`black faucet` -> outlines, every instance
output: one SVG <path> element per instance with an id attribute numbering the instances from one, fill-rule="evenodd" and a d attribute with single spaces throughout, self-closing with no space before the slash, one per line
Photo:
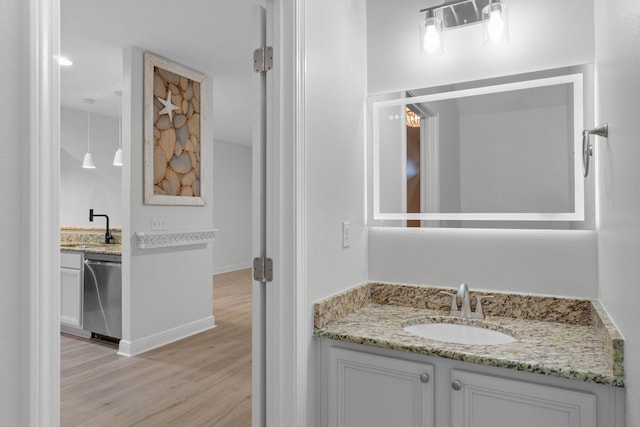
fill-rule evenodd
<path id="1" fill-rule="evenodd" d="M 114 238 L 110 232 L 109 225 L 109 219 L 108 215 L 104 214 L 94 214 L 94 210 L 90 208 L 89 218 L 90 222 L 93 222 L 93 218 L 96 217 L 105 217 L 106 219 L 106 227 L 105 240 L 105 244 L 111 244 L 114 239 Z"/>

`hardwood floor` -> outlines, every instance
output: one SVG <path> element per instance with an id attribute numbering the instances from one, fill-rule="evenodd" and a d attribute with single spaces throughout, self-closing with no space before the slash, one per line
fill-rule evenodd
<path id="1" fill-rule="evenodd" d="M 214 276 L 214 313 L 217 327 L 210 330 L 135 357 L 117 356 L 117 345 L 80 338 L 65 334 L 61 334 L 61 423 L 63 427 L 90 426 L 251 426 L 251 269 Z"/>

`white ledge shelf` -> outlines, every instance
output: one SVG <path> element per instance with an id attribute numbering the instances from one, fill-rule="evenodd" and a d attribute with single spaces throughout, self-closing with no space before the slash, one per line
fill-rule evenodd
<path id="1" fill-rule="evenodd" d="M 160 248 L 191 245 L 204 244 L 211 242 L 215 239 L 215 234 L 218 229 L 206 229 L 204 230 L 182 231 L 162 231 L 140 232 L 135 233 L 137 245 L 138 248 L 143 249 Z"/>

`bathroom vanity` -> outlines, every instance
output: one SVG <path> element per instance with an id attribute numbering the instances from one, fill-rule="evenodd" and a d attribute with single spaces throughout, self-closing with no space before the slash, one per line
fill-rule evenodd
<path id="1" fill-rule="evenodd" d="M 624 404 L 623 341 L 598 302 L 577 299 L 496 293 L 485 304 L 486 320 L 463 319 L 449 316 L 450 300 L 438 293 L 444 288 L 370 283 L 317 303 L 315 307 L 315 335 L 320 338 L 321 426 L 328 426 L 502 426 L 603 426 L 619 427 L 623 425 Z M 508 333 L 517 340 L 509 344 L 485 345 L 460 344 L 427 339 L 407 332 L 405 326 L 424 322 L 466 324 Z"/>

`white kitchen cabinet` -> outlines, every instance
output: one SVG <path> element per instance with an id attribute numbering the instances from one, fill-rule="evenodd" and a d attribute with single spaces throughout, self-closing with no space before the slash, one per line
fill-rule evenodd
<path id="1" fill-rule="evenodd" d="M 596 427 L 595 396 L 592 394 L 492 376 L 456 370 L 451 370 L 451 409 L 452 427 L 540 427 Z"/>
<path id="2" fill-rule="evenodd" d="M 60 312 L 60 321 L 62 326 L 66 325 L 71 327 L 80 329 L 82 326 L 82 296 L 83 288 L 82 265 L 82 253 L 62 252 L 60 260 L 60 295 L 61 299 Z"/>
<path id="3" fill-rule="evenodd" d="M 413 362 L 335 348 L 330 348 L 329 353 L 329 406 L 328 425 L 338 427 L 387 427 L 391 426 L 414 427 L 432 427 L 434 423 L 433 409 L 434 405 L 433 367 L 427 364 Z"/>

